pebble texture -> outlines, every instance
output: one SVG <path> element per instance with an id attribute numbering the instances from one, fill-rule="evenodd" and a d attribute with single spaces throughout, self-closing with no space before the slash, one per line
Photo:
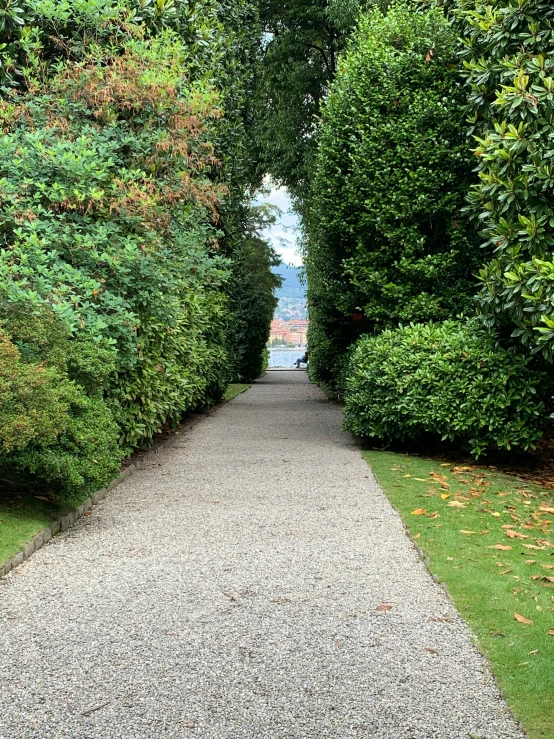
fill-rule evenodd
<path id="1" fill-rule="evenodd" d="M 468 629 L 423 566 L 398 517 L 375 482 L 354 441 L 341 431 L 341 414 L 301 372 L 270 373 L 247 392 L 182 433 L 147 469 L 134 473 L 71 529 L 53 539 L 0 583 L 0 738 L 5 739 L 163 739 L 189 737 L 211 739 L 314 738 L 432 739 L 522 739 L 523 735 L 513 720 Z M 382 603 L 393 606 L 389 611 L 376 610 Z"/>

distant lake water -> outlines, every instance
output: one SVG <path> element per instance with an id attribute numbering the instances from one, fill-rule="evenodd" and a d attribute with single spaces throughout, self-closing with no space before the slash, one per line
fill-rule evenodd
<path id="1" fill-rule="evenodd" d="M 288 349 L 269 349 L 269 369 L 284 368 L 292 368 L 298 358 L 302 357 L 306 350 L 305 346 L 300 348 Z"/>

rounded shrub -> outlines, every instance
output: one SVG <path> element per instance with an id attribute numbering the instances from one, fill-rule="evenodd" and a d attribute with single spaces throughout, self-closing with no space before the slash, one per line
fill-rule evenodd
<path id="1" fill-rule="evenodd" d="M 429 435 L 459 443 L 477 458 L 490 449 L 533 448 L 540 436 L 546 414 L 542 396 L 545 391 L 545 375 L 530 366 L 531 359 L 512 348 L 505 349 L 499 346 L 494 333 L 473 322 L 447 321 L 439 324 L 414 324 L 394 330 L 388 330 L 375 337 L 362 337 L 352 353 L 346 386 L 345 426 L 358 436 L 390 441 L 420 441 Z"/>

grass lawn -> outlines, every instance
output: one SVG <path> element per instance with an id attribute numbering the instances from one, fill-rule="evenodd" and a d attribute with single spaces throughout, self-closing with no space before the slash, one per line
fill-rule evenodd
<path id="1" fill-rule="evenodd" d="M 231 384 L 227 389 L 223 399 L 225 402 L 229 402 L 239 395 L 244 392 L 251 387 L 251 384 Z"/>
<path id="2" fill-rule="evenodd" d="M 552 739 L 554 735 L 554 504 L 552 492 L 509 476 L 475 466 L 467 466 L 386 452 L 368 451 L 363 453 L 392 503 L 398 509 L 412 536 L 430 559 L 430 570 L 445 583 L 459 611 L 477 636 L 481 647 L 490 659 L 498 682 L 510 706 L 532 739 Z"/>
<path id="3" fill-rule="evenodd" d="M 79 505 L 78 501 L 72 505 L 64 507 L 54 503 L 30 496 L 25 498 L 8 500 L 0 497 L 0 566 L 4 564 L 9 558 L 21 550 L 25 544 L 29 541 L 45 527 L 61 516 L 66 514 L 73 508 Z"/>

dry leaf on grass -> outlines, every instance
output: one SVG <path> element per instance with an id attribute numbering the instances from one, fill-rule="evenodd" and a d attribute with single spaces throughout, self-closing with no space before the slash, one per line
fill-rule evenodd
<path id="1" fill-rule="evenodd" d="M 540 507 L 539 505 L 539 511 L 545 513 L 554 514 L 554 507 L 549 506 L 545 505 L 541 505 Z"/>
<path id="2" fill-rule="evenodd" d="M 426 513 L 426 509 L 422 508 L 418 508 L 413 511 L 412 510 L 412 515 L 423 515 Z"/>
<path id="3" fill-rule="evenodd" d="M 514 613 L 514 619 L 520 623 L 529 625 L 533 625 L 533 621 L 524 617 L 518 613 Z"/>
<path id="4" fill-rule="evenodd" d="M 511 530 L 506 530 L 505 533 L 509 538 L 516 539 L 514 538 L 521 539 L 528 539 L 529 537 L 518 532 Z"/>
<path id="5" fill-rule="evenodd" d="M 554 629 L 548 631 L 548 635 L 554 636 Z"/>
<path id="6" fill-rule="evenodd" d="M 460 534 L 461 533 L 465 535 L 472 535 L 478 533 L 474 531 L 464 530 L 460 530 Z"/>
<path id="7" fill-rule="evenodd" d="M 448 507 L 457 508 L 464 508 L 467 506 L 463 503 L 458 501 L 450 501 L 447 505 Z"/>
<path id="8" fill-rule="evenodd" d="M 492 545 L 486 548 L 488 548 L 495 549 L 505 551 L 509 551 L 513 548 L 512 547 L 507 545 L 498 544 L 496 545 Z"/>

